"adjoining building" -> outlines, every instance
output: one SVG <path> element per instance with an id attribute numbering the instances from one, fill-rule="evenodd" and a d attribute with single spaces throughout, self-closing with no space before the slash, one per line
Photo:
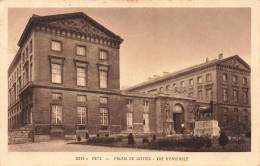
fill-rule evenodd
<path id="1" fill-rule="evenodd" d="M 177 72 L 171 73 L 166 73 L 160 77 L 156 76 L 148 81 L 126 89 L 129 92 L 140 92 L 154 94 L 158 94 L 162 93 L 167 94 L 181 93 L 184 97 L 190 97 L 195 99 L 198 106 L 204 103 L 209 103 L 213 99 L 214 101 L 213 118 L 219 121 L 219 127 L 226 127 L 232 121 L 236 121 L 243 122 L 250 129 L 250 112 L 251 107 L 250 103 L 250 73 L 251 71 L 250 66 L 237 55 L 223 59 L 223 54 L 220 54 L 218 59 L 210 61 L 207 58 L 205 63 L 199 64 Z"/>
<path id="2" fill-rule="evenodd" d="M 230 119 L 234 118 L 249 125 L 250 121 L 250 67 L 238 56 L 234 56 L 224 59 L 220 59 L 204 63 L 179 72 L 169 74 L 132 87 L 124 91 L 120 90 L 119 50 L 123 39 L 95 21 L 83 12 L 45 16 L 32 15 L 18 43 L 19 49 L 8 70 L 8 129 L 27 129 L 33 131 L 35 139 L 66 138 L 74 138 L 78 135 L 83 135 L 87 132 L 91 135 L 101 134 L 140 133 L 180 133 L 183 125 L 187 132 L 192 132 L 196 118 L 196 106 L 207 105 L 213 97 L 216 101 L 213 113 L 213 118 L 218 120 L 221 126 L 227 124 Z"/>

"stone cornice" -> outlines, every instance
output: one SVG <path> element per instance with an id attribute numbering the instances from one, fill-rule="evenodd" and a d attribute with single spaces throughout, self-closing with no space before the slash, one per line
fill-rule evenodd
<path id="1" fill-rule="evenodd" d="M 229 69 L 239 71 L 241 73 L 249 74 L 252 72 L 250 70 L 246 70 L 236 67 L 228 65 L 217 64 L 217 68 L 218 70 L 225 69 Z"/>
<path id="2" fill-rule="evenodd" d="M 148 81 L 142 83 L 131 87 L 126 89 L 126 91 L 133 91 L 138 90 L 151 86 L 155 86 L 166 83 L 167 81 L 172 80 L 186 76 L 191 75 L 194 73 L 209 70 L 214 70 L 229 69 L 238 71 L 245 74 L 250 74 L 250 66 L 237 55 L 235 55 L 224 59 L 218 60 L 214 60 L 198 65 L 193 66 L 189 68 L 176 72 Z M 233 58 L 235 58 L 236 59 L 244 65 L 248 70 L 240 68 L 235 66 L 225 65 L 222 64 L 223 62 L 231 60 Z"/>
<path id="3" fill-rule="evenodd" d="M 145 81 L 144 85 L 137 86 L 136 88 L 134 87 L 129 90 L 130 91 L 141 89 L 149 86 L 159 85 L 163 84 L 168 81 L 171 80 L 189 75 L 193 75 L 191 74 L 202 71 L 206 69 L 210 70 L 211 69 L 215 69 L 216 64 L 208 64 L 210 65 L 201 66 L 203 67 L 193 68 L 192 69 L 185 71 L 184 69 L 183 72 L 179 72 L 167 75 L 164 78 L 164 76 L 154 80 L 150 80 L 152 81 L 147 83 Z"/>
<path id="4" fill-rule="evenodd" d="M 36 31 L 37 32 L 41 32 L 59 36 L 71 39 L 78 40 L 86 42 L 100 45 L 119 49 L 120 47 L 120 41 L 116 39 L 113 39 L 100 36 L 91 34 L 83 33 L 71 30 L 63 29 L 59 28 L 59 27 L 47 25 L 40 23 L 41 24 L 36 24 L 34 27 Z"/>
<path id="5" fill-rule="evenodd" d="M 25 39 L 32 28 L 34 28 L 39 25 L 47 28 L 48 27 L 52 29 L 58 29 L 66 31 L 65 35 L 67 36 L 67 31 L 71 32 L 72 33 L 70 34 L 75 33 L 76 35 L 75 39 L 79 38 L 80 39 L 85 37 L 87 40 L 87 36 L 89 37 L 93 37 L 96 44 L 101 44 L 102 46 L 102 41 L 104 41 L 104 45 L 116 48 L 119 48 L 119 46 L 123 41 L 123 39 L 119 36 L 115 34 L 111 31 L 106 28 L 82 12 L 78 12 L 76 13 L 71 13 L 55 15 L 45 16 L 39 16 L 33 15 L 28 22 L 24 31 L 18 43 L 19 46 L 21 47 Z M 70 19 L 82 19 L 86 21 L 90 25 L 94 28 L 98 29 L 99 30 L 103 33 L 108 37 L 101 36 L 97 34 L 99 33 L 92 34 L 85 31 L 83 34 L 82 28 L 71 28 L 71 26 L 63 26 L 63 28 L 62 28 L 58 26 L 63 24 L 60 24 L 54 25 L 51 23 L 57 21 L 61 23 L 61 22 Z M 82 24 L 85 25 L 89 25 L 87 24 Z"/>

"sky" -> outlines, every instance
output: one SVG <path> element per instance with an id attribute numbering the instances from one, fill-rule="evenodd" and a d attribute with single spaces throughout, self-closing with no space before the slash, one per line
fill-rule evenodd
<path id="1" fill-rule="evenodd" d="M 154 75 L 162 75 L 163 72 L 173 72 L 198 64 L 205 63 L 207 56 L 210 60 L 217 59 L 220 53 L 224 54 L 224 58 L 235 55 L 238 55 L 250 65 L 251 61 L 250 57 L 251 51 L 251 12 L 249 8 L 9 8 L 8 13 L 8 34 L 9 56 L 9 62 L 10 64 L 19 48 L 17 44 L 24 29 L 30 17 L 34 14 L 43 16 L 48 15 L 78 12 L 83 12 L 125 40 L 120 47 L 120 80 L 121 86 L 132 86 L 145 81 Z"/>

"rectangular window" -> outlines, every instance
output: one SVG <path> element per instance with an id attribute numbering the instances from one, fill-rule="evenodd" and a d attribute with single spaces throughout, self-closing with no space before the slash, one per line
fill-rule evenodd
<path id="1" fill-rule="evenodd" d="M 223 119 L 224 125 L 225 126 L 229 125 L 228 124 L 228 115 L 224 115 Z"/>
<path id="2" fill-rule="evenodd" d="M 233 83 L 237 83 L 237 76 L 233 76 Z"/>
<path id="3" fill-rule="evenodd" d="M 181 83 L 181 88 L 184 88 L 185 86 L 185 82 L 183 80 Z"/>
<path id="4" fill-rule="evenodd" d="M 100 88 L 107 88 L 107 71 L 100 71 Z"/>
<path id="5" fill-rule="evenodd" d="M 26 60 L 28 57 L 28 45 L 26 48 Z"/>
<path id="6" fill-rule="evenodd" d="M 129 99 L 127 99 L 126 102 L 127 105 L 132 105 L 133 104 L 133 100 Z"/>
<path id="7" fill-rule="evenodd" d="M 25 69 L 26 79 L 26 83 L 30 82 L 29 81 L 29 75 L 28 64 Z"/>
<path id="8" fill-rule="evenodd" d="M 212 81 L 212 78 L 211 74 L 207 74 L 206 77 L 206 81 L 208 82 Z"/>
<path id="9" fill-rule="evenodd" d="M 249 111 L 246 109 L 244 109 L 244 112 L 247 113 Z"/>
<path id="10" fill-rule="evenodd" d="M 202 92 L 202 90 L 199 90 L 197 96 L 198 94 L 198 99 L 203 99 Z"/>
<path id="11" fill-rule="evenodd" d="M 127 126 L 132 126 L 133 124 L 133 113 L 127 113 Z"/>
<path id="12" fill-rule="evenodd" d="M 223 101 L 227 102 L 228 100 L 228 89 L 227 88 L 223 88 Z"/>
<path id="13" fill-rule="evenodd" d="M 201 76 L 197 78 L 197 82 L 198 84 L 202 84 L 203 81 Z"/>
<path id="14" fill-rule="evenodd" d="M 33 72 L 32 68 L 33 66 L 31 62 L 30 67 L 30 73 L 29 71 L 30 77 L 30 81 L 32 81 L 32 70 Z"/>
<path id="15" fill-rule="evenodd" d="M 86 95 L 77 95 L 77 101 L 80 102 L 86 102 Z"/>
<path id="16" fill-rule="evenodd" d="M 212 98 L 212 89 L 207 89 L 206 92 L 206 98 L 207 100 L 211 100 Z"/>
<path id="17" fill-rule="evenodd" d="M 239 122 L 240 121 L 239 116 L 240 115 L 235 115 L 235 122 Z"/>
<path id="18" fill-rule="evenodd" d="M 19 76 L 21 73 L 21 64 L 19 64 Z"/>
<path id="19" fill-rule="evenodd" d="M 86 54 L 86 47 L 84 46 L 79 46 L 75 47 L 77 48 L 77 55 L 80 55 L 85 56 Z"/>
<path id="20" fill-rule="evenodd" d="M 223 81 L 227 81 L 227 74 L 223 74 Z"/>
<path id="21" fill-rule="evenodd" d="M 234 108 L 234 112 L 237 113 L 238 113 L 238 108 Z"/>
<path id="22" fill-rule="evenodd" d="M 224 111 L 222 112 L 227 113 L 228 113 L 228 108 L 226 107 L 224 107 Z"/>
<path id="23" fill-rule="evenodd" d="M 57 51 L 61 52 L 61 42 L 59 41 L 51 41 L 51 50 L 53 51 Z"/>
<path id="24" fill-rule="evenodd" d="M 52 100 L 62 100 L 62 94 L 60 93 L 52 93 Z"/>
<path id="25" fill-rule="evenodd" d="M 86 107 L 77 107 L 77 124 L 86 124 L 87 120 Z"/>
<path id="26" fill-rule="evenodd" d="M 106 60 L 107 60 L 107 51 L 101 50 L 99 52 L 99 59 Z"/>
<path id="27" fill-rule="evenodd" d="M 248 116 L 244 116 L 244 122 L 247 123 L 248 123 Z"/>
<path id="28" fill-rule="evenodd" d="M 192 79 L 189 80 L 189 85 L 192 86 L 194 85 L 194 80 Z"/>
<path id="29" fill-rule="evenodd" d="M 84 68 L 77 67 L 77 85 L 82 86 L 86 86 L 86 69 Z"/>
<path id="30" fill-rule="evenodd" d="M 243 101 L 246 105 L 248 102 L 248 92 L 245 88 L 243 91 Z"/>
<path id="31" fill-rule="evenodd" d="M 57 64 L 53 63 L 51 64 L 52 70 L 52 82 L 55 83 L 61 83 L 61 75 L 62 77 L 61 72 L 61 64 Z"/>
<path id="32" fill-rule="evenodd" d="M 144 115 L 143 113 L 143 124 L 144 126 L 148 126 L 149 124 L 149 114 L 145 113 Z"/>
<path id="33" fill-rule="evenodd" d="M 233 94 L 234 102 L 237 103 L 238 103 L 238 91 L 237 90 L 233 90 Z"/>
<path id="34" fill-rule="evenodd" d="M 25 53 L 23 51 L 22 56 L 22 60 L 24 64 L 25 61 Z"/>
<path id="35" fill-rule="evenodd" d="M 143 105 L 145 106 L 149 106 L 149 101 L 143 101 Z"/>
<path id="36" fill-rule="evenodd" d="M 242 81 L 243 85 L 247 85 L 247 78 L 245 77 L 243 77 Z"/>
<path id="37" fill-rule="evenodd" d="M 108 109 L 106 108 L 100 108 L 100 124 L 103 125 L 108 125 Z"/>
<path id="38" fill-rule="evenodd" d="M 60 105 L 52 105 L 52 119 L 51 120 L 52 124 L 62 124 L 62 106 Z"/>
<path id="39" fill-rule="evenodd" d="M 32 40 L 30 40 L 30 53 L 32 53 L 32 49 L 33 45 L 32 44 Z"/>
<path id="40" fill-rule="evenodd" d="M 108 97 L 100 97 L 100 103 L 102 103 L 107 104 L 108 102 Z"/>

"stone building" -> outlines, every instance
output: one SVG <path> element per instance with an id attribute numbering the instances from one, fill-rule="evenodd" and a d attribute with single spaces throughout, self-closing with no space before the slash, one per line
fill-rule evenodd
<path id="1" fill-rule="evenodd" d="M 201 105 L 206 105 L 212 97 L 217 100 L 214 110 L 214 117 L 224 123 L 221 119 L 227 120 L 237 115 L 239 120 L 250 122 L 250 67 L 241 59 L 237 56 L 219 60 L 211 61 L 195 67 L 155 79 L 130 88 L 125 91 L 120 90 L 119 50 L 123 39 L 95 21 L 84 13 L 74 13 L 45 16 L 32 15 L 18 43 L 19 49 L 8 70 L 8 129 L 25 129 L 33 131 L 34 139 L 67 138 L 74 138 L 78 135 L 84 136 L 87 131 L 91 135 L 119 134 L 124 133 L 168 133 L 173 132 L 180 133 L 183 125 L 188 132 L 192 132 L 196 118 L 196 106 Z"/>
<path id="2" fill-rule="evenodd" d="M 223 59 L 223 55 L 221 53 L 218 59 L 210 61 L 206 60 L 206 62 L 201 64 L 190 67 L 189 68 L 172 73 L 164 73 L 164 75 L 160 77 L 156 76 L 148 81 L 126 89 L 127 92 L 139 92 L 151 94 L 164 94 L 169 95 L 179 93 L 186 97 L 195 98 L 197 106 L 202 106 L 214 99 L 213 118 L 214 119 L 218 120 L 220 127 L 225 127 L 232 122 L 237 121 L 241 122 L 250 128 L 250 107 L 251 109 L 250 100 L 250 66 L 237 55 Z"/>

